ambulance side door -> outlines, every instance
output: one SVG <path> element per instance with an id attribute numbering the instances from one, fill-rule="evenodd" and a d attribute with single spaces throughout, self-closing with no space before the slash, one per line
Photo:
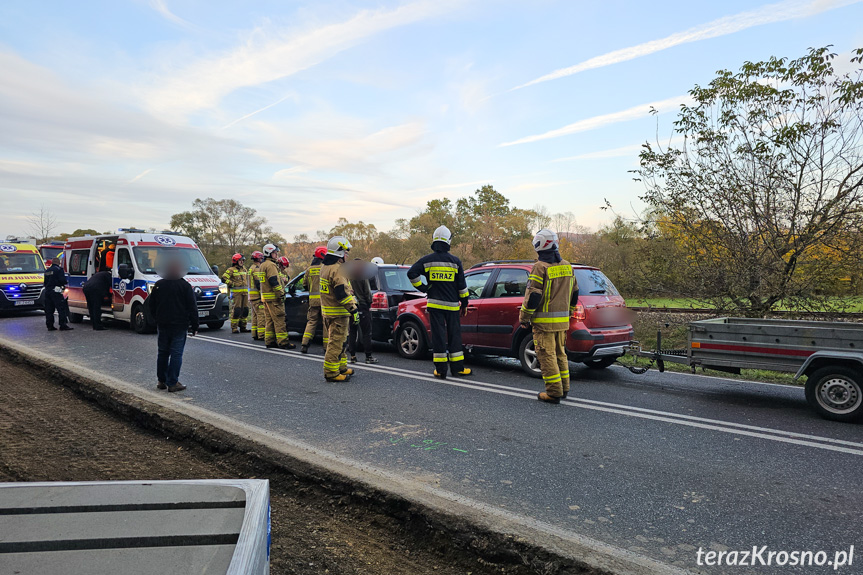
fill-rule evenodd
<path id="1" fill-rule="evenodd" d="M 120 277 L 119 272 L 120 266 L 124 264 L 128 265 L 130 269 L 134 270 L 134 266 L 129 248 L 120 246 L 116 248 L 114 265 L 112 271 L 112 298 L 111 307 L 113 311 L 123 311 L 127 303 L 131 301 L 134 280 L 126 280 Z"/>

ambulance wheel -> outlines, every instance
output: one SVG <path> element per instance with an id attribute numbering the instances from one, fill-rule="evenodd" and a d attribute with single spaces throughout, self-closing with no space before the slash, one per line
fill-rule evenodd
<path id="1" fill-rule="evenodd" d="M 132 310 L 131 325 L 134 331 L 139 334 L 147 334 L 152 333 L 155 331 L 152 326 L 149 325 L 147 321 L 143 306 L 140 304 L 135 304 Z"/>
<path id="2" fill-rule="evenodd" d="M 207 327 L 211 330 L 216 330 L 220 329 L 224 326 L 225 322 L 226 321 L 213 321 L 215 322 L 210 322 L 206 323 Z"/>
<path id="3" fill-rule="evenodd" d="M 518 355 L 523 371 L 529 375 L 536 378 L 541 378 L 542 374 L 540 368 L 539 361 L 535 351 L 534 340 L 529 332 L 522 340 L 518 349 Z"/>
<path id="4" fill-rule="evenodd" d="M 75 312 L 69 312 L 68 317 L 69 322 L 75 324 L 79 324 L 83 322 L 83 318 L 84 318 L 83 314 L 73 313 Z"/>

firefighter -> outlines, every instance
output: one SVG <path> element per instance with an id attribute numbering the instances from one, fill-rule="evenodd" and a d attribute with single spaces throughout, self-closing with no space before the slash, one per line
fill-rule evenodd
<path id="1" fill-rule="evenodd" d="M 350 322 L 359 323 L 359 314 L 349 281 L 341 268 L 352 245 L 344 236 L 335 236 L 328 241 L 326 254 L 323 260 L 320 272 L 320 302 L 324 328 L 328 338 L 324 360 L 324 377 L 327 382 L 346 382 L 354 372 L 347 365 L 347 358 L 345 352 Z"/>
<path id="2" fill-rule="evenodd" d="M 228 286 L 233 304 L 231 320 L 231 325 L 232 333 L 244 333 L 248 331 L 247 326 L 247 321 L 249 313 L 249 302 L 248 271 L 244 264 L 245 260 L 244 255 L 237 253 L 232 256 L 232 264 L 225 272 L 222 277 L 223 280 Z"/>
<path id="3" fill-rule="evenodd" d="M 417 261 L 408 271 L 408 278 L 414 287 L 428 294 L 427 308 L 431 329 L 434 367 L 434 376 L 442 379 L 446 378 L 448 363 L 453 374 L 461 376 L 471 375 L 471 370 L 464 367 L 464 356 L 462 344 L 459 311 L 466 313 L 469 295 L 466 284 L 462 265 L 459 258 L 449 253 L 452 234 L 446 226 L 440 226 L 434 232 L 431 248 L 433 252 Z M 420 276 L 425 276 L 427 283 L 423 284 Z"/>
<path id="4" fill-rule="evenodd" d="M 309 292 L 309 305 L 307 315 L 307 323 L 304 331 L 301 350 L 304 354 L 308 353 L 309 345 L 315 334 L 321 321 L 320 271 L 322 262 L 327 253 L 327 246 L 319 246 L 315 251 L 309 268 L 303 278 L 303 288 Z M 326 349 L 328 341 L 326 330 L 324 330 L 323 337 L 323 347 Z"/>
<path id="5" fill-rule="evenodd" d="M 289 273 L 290 263 L 289 259 L 285 255 L 278 258 L 277 262 L 279 269 L 279 275 L 283 288 L 287 285 L 290 279 Z"/>
<path id="6" fill-rule="evenodd" d="M 265 331 L 266 348 L 294 349 L 296 346 L 290 342 L 285 321 L 285 292 L 279 276 L 279 271 L 277 262 L 279 255 L 279 248 L 273 244 L 268 244 L 263 247 L 264 260 L 259 270 L 261 298 L 265 309 L 266 322 Z"/>
<path id="7" fill-rule="evenodd" d="M 44 287 L 44 305 L 46 322 L 46 326 L 49 331 L 54 331 L 58 329 L 54 327 L 54 312 L 57 311 L 59 323 L 59 329 L 62 331 L 69 331 L 74 329 L 68 323 L 68 304 L 64 296 L 64 291 L 67 284 L 67 280 L 65 274 L 56 261 L 45 270 L 43 283 Z"/>
<path id="8" fill-rule="evenodd" d="M 253 340 L 263 340 L 265 331 L 265 316 L 261 299 L 259 279 L 258 274 L 260 270 L 260 265 L 263 260 L 263 253 L 256 250 L 251 255 L 252 263 L 248 270 L 249 299 L 249 303 L 251 311 L 251 330 Z"/>
<path id="9" fill-rule="evenodd" d="M 566 334 L 570 324 L 570 316 L 578 303 L 578 285 L 573 273 L 571 264 L 562 258 L 558 250 L 558 235 L 550 230 L 544 229 L 538 232 L 532 242 L 539 258 L 529 275 L 527 287 L 519 318 L 522 326 L 526 328 L 532 327 L 535 348 L 546 389 L 537 396 L 540 401 L 556 404 L 560 403 L 560 399 L 567 397 L 570 387 L 569 364 L 565 348 Z"/>

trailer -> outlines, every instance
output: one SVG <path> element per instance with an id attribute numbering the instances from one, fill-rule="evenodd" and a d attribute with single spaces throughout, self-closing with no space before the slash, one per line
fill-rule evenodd
<path id="1" fill-rule="evenodd" d="M 829 322 L 774 319 L 730 318 L 717 318 L 690 322 L 687 348 L 678 350 L 662 350 L 661 333 L 657 337 L 657 351 L 644 351 L 637 345 L 632 348 L 634 355 L 654 360 L 659 370 L 664 371 L 665 362 L 674 363 L 739 374 L 742 369 L 756 369 L 795 373 L 795 379 L 806 376 L 805 393 L 809 405 L 824 418 L 836 421 L 851 422 L 863 419 L 863 324 L 847 322 Z"/>

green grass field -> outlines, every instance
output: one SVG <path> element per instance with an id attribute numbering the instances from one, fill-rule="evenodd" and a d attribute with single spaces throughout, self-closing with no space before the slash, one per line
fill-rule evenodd
<path id="1" fill-rule="evenodd" d="M 685 298 L 652 298 L 626 297 L 627 305 L 634 307 L 675 308 L 692 309 L 705 309 L 710 307 L 708 304 Z M 834 299 L 835 303 L 847 306 L 845 311 L 855 313 L 863 312 L 863 297 L 855 296 L 856 297 L 838 298 Z M 789 310 L 787 307 L 779 306 L 779 310 L 785 311 Z"/>

